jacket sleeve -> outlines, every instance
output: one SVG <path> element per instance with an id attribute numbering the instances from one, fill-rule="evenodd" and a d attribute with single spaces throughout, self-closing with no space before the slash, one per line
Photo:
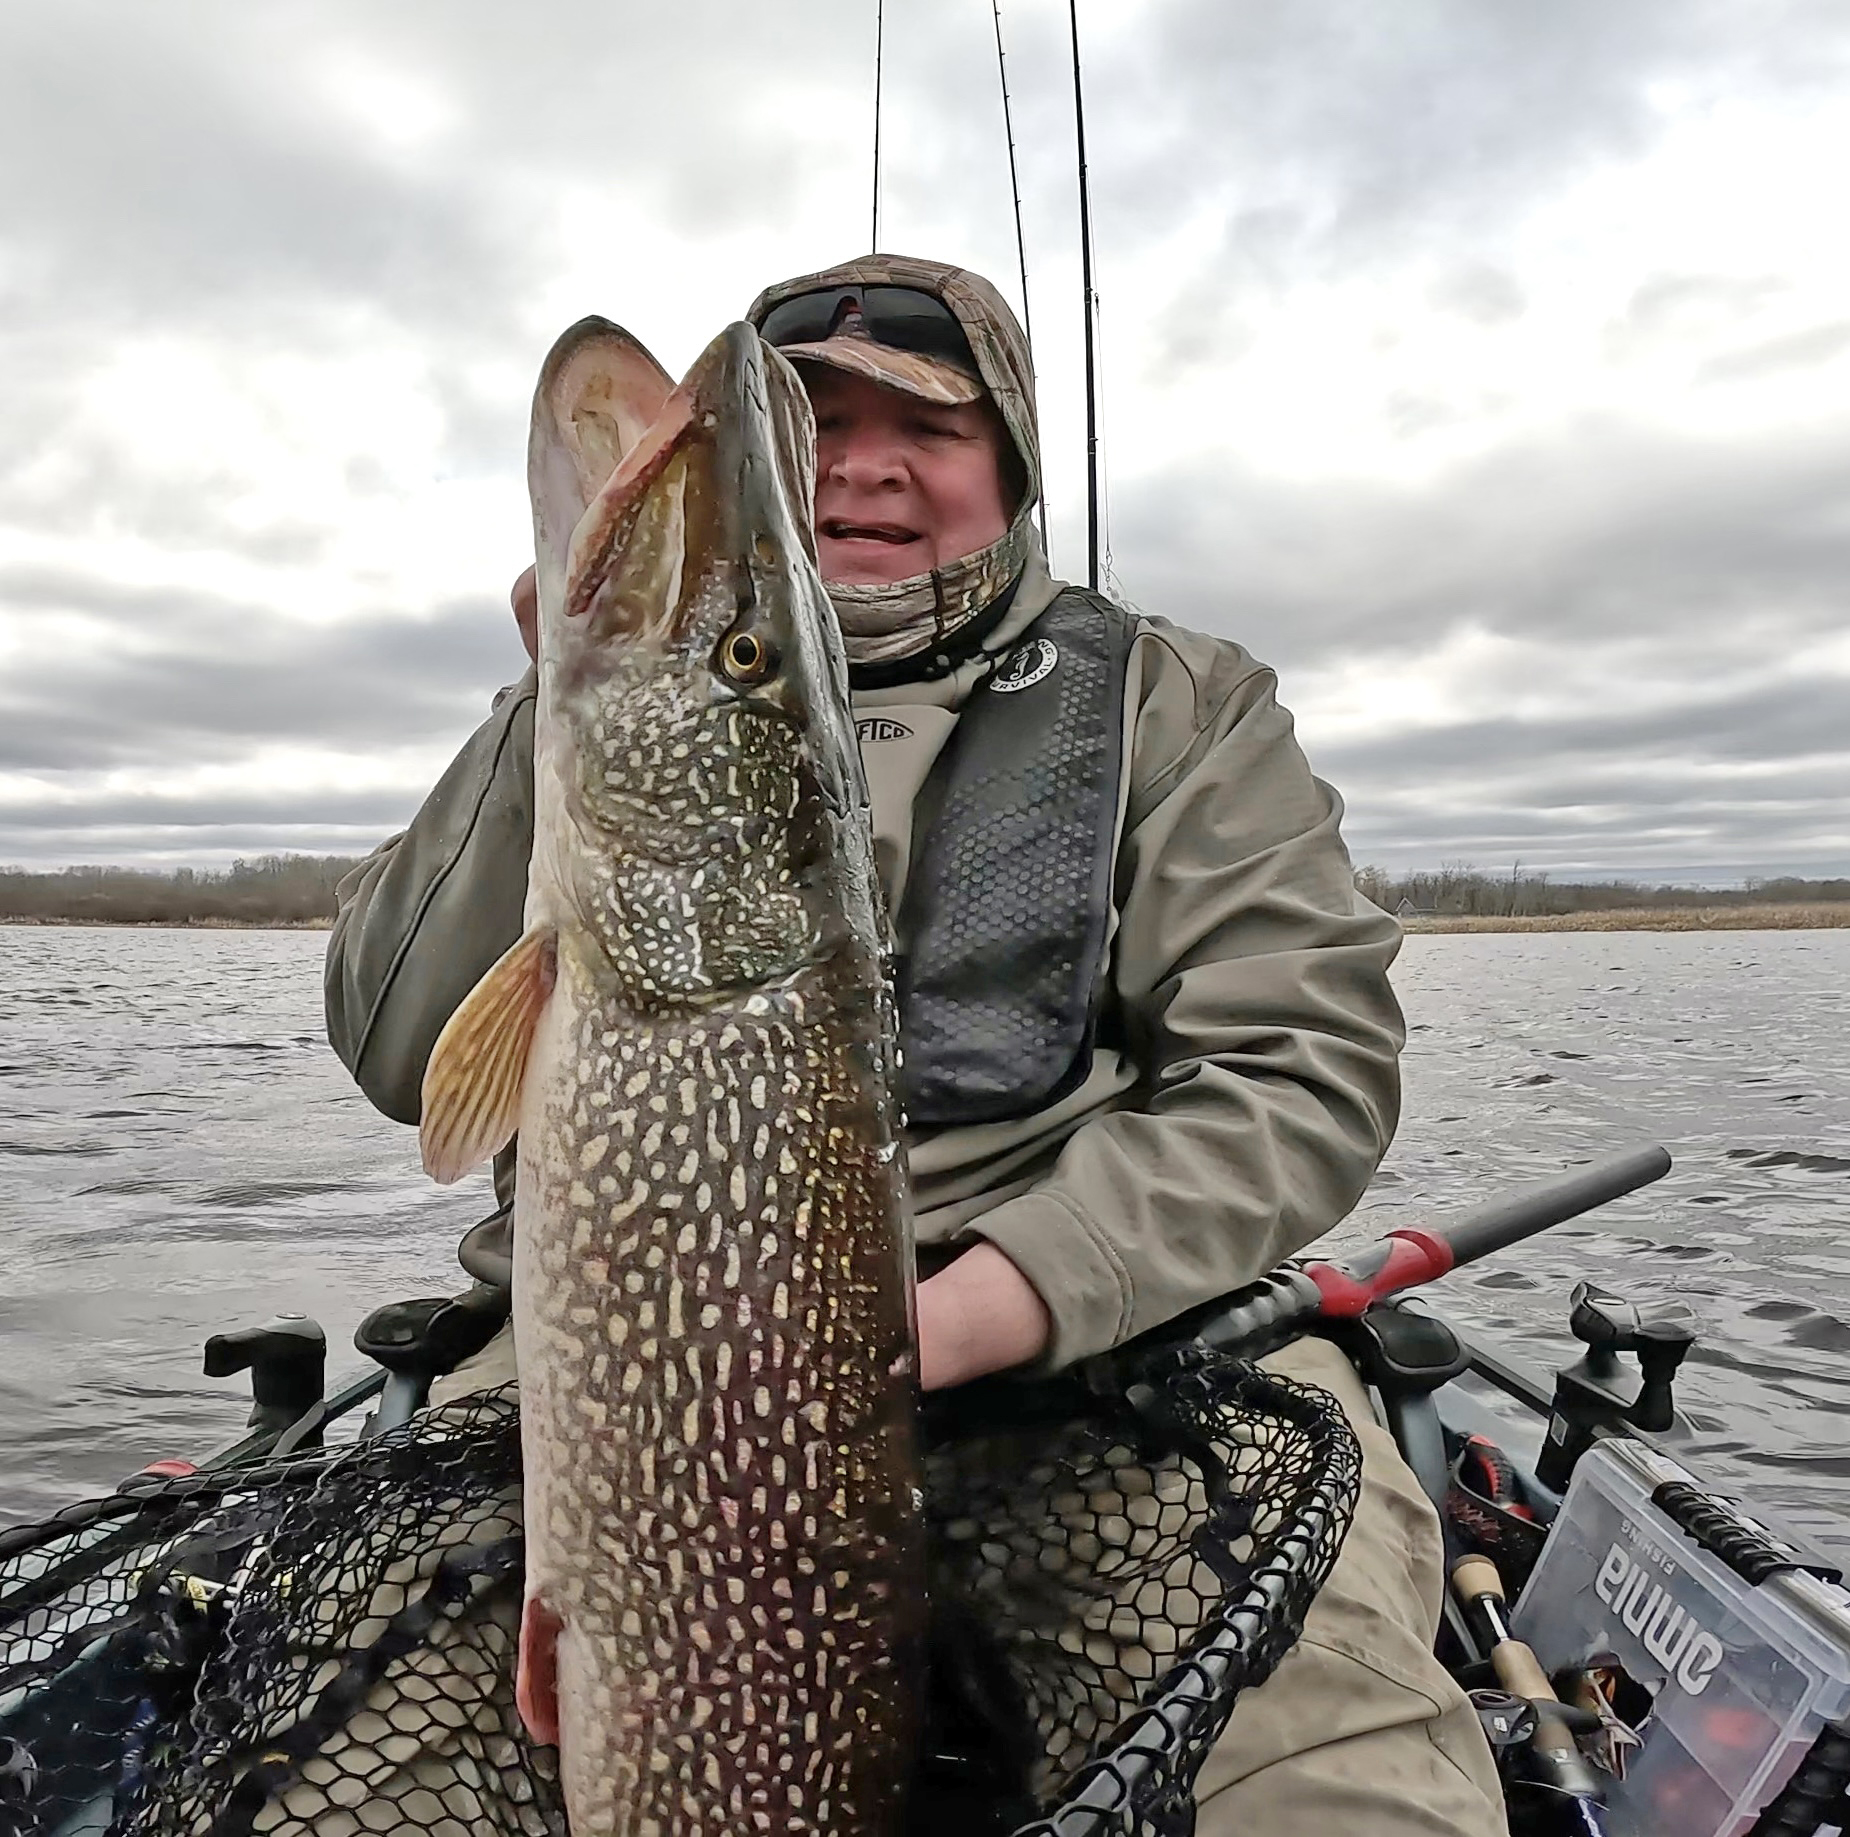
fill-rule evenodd
<path id="1" fill-rule="evenodd" d="M 532 834 L 532 757 L 535 679 L 531 669 L 465 746 L 402 835 L 393 838 L 353 870 L 337 887 L 338 909 L 325 965 L 324 990 L 329 1041 L 372 1103 L 394 1121 L 418 1123 L 423 1072 L 439 1031 L 482 975 L 521 934 Z"/>
<path id="2" fill-rule="evenodd" d="M 1397 1125 L 1403 1021 L 1387 975 L 1401 936 L 1396 921 L 1356 894 L 1335 794 L 1312 776 L 1268 672 L 1231 644 L 1159 631 L 1134 731 L 1130 791 L 1117 864 L 1118 925 L 1111 965 L 1119 1042 L 1139 1074 L 1122 1107 L 1090 1119 L 1073 1133 L 1045 1178 L 964 1227 L 1001 1247 L 1035 1284 L 1054 1318 L 1045 1370 L 1103 1350 L 1257 1277 L 1339 1222 L 1362 1194 Z M 1178 642 L 1212 649 L 1184 663 Z"/>

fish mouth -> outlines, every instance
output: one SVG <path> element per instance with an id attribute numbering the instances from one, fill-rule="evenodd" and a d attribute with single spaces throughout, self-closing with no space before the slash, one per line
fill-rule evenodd
<path id="1" fill-rule="evenodd" d="M 564 612 L 568 620 L 583 619 L 626 571 L 639 575 L 637 598 L 646 603 L 670 579 L 662 606 L 671 621 L 676 611 L 681 564 L 688 540 L 685 509 L 686 447 L 696 422 L 697 396 L 685 383 L 671 394 L 658 417 L 613 473 L 573 534 L 569 554 Z M 656 538 L 630 570 L 621 561 L 653 497 L 659 497 Z M 680 460 L 680 478 L 672 477 Z"/>
<path id="2" fill-rule="evenodd" d="M 813 480 L 813 434 L 800 382 L 744 321 L 727 326 L 675 387 L 619 328 L 587 320 L 566 334 L 543 375 L 529 457 L 540 546 L 541 599 L 575 651 L 619 637 L 669 645 L 714 643 L 725 626 L 713 623 L 722 603 L 782 602 L 778 583 L 789 568 L 813 573 L 816 559 L 809 512 Z M 902 525 L 873 522 L 867 539 L 888 542 L 912 538 Z"/>
<path id="3" fill-rule="evenodd" d="M 534 509 L 539 598 L 556 604 L 570 588 L 574 539 L 592 507 L 608 497 L 613 483 L 625 482 L 620 497 L 631 498 L 661 469 L 686 418 L 673 382 L 637 339 L 607 320 L 588 317 L 567 330 L 549 353 L 536 389 L 527 474 Z"/>

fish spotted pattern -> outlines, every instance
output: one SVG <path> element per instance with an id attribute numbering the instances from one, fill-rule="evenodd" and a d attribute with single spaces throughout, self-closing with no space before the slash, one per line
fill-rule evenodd
<path id="1" fill-rule="evenodd" d="M 530 463 L 541 576 L 541 661 L 528 930 L 445 1029 L 426 1082 L 426 1160 L 441 1178 L 519 1126 L 514 1319 L 521 1374 L 528 1565 L 520 1692 L 537 1733 L 556 1736 L 575 1837 L 763 1832 L 861 1837 L 898 1828 L 913 1739 L 923 1564 L 911 1341 L 911 1253 L 892 1087 L 894 1039 L 866 807 L 838 640 L 808 543 L 811 423 L 795 374 L 743 324 L 720 335 L 677 391 L 618 329 L 590 320 L 562 338 L 540 378 Z"/>

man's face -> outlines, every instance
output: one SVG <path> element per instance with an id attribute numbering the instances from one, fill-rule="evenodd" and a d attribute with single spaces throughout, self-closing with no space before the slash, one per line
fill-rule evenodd
<path id="1" fill-rule="evenodd" d="M 1000 467 L 1007 435 L 988 400 L 946 407 L 824 365 L 806 364 L 801 367 L 815 413 L 817 432 L 816 530 L 821 571 L 826 582 L 845 585 L 885 585 L 974 554 L 1003 536 L 1013 513 L 1005 500 Z"/>

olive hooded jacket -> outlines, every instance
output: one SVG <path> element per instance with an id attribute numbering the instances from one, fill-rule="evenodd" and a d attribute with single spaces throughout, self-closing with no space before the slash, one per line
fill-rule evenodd
<path id="1" fill-rule="evenodd" d="M 1360 1196 L 1396 1127 L 1402 1020 L 1388 980 L 1399 928 L 1355 891 L 1335 794 L 1312 776 L 1268 671 L 1235 643 L 1141 617 L 1130 655 L 1100 1041 L 1079 1087 L 1035 1115 L 1011 1121 L 909 1133 L 918 1240 L 930 1255 L 988 1238 L 1030 1277 L 1053 1317 L 1048 1368 L 1103 1350 L 1263 1273 L 1339 1222 Z M 528 673 L 469 741 L 404 833 L 386 844 L 344 881 L 325 971 L 329 1038 L 368 1096 L 389 1117 L 415 1124 L 424 1065 L 439 1030 L 478 978 L 520 934 L 532 824 L 533 673 Z M 1004 618 L 950 674 L 855 694 L 861 730 L 888 909 L 896 912 L 914 850 L 913 807 L 968 696 L 1021 641 L 1058 591 L 1034 544 Z M 1023 519 L 1039 482 L 1038 440 L 1028 350 L 1010 310 L 982 278 L 936 264 L 874 256 L 767 290 L 752 315 L 805 288 L 882 281 L 929 288 L 955 310 L 1030 477 Z"/>

